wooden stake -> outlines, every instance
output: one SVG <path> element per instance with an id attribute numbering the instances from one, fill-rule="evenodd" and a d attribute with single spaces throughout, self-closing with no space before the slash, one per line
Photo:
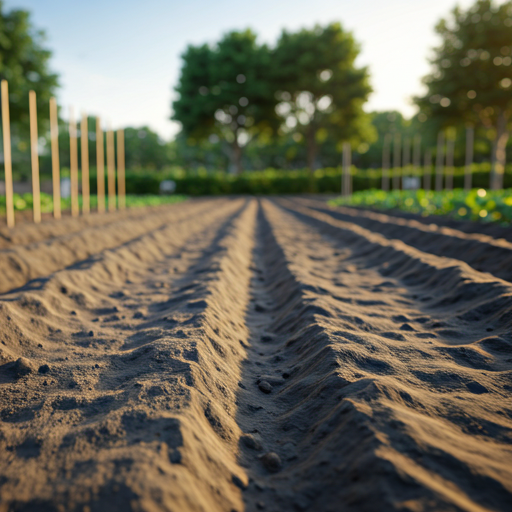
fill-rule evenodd
<path id="1" fill-rule="evenodd" d="M 401 153 L 401 135 L 397 132 L 394 137 L 394 146 L 393 151 L 394 149 L 393 162 L 393 190 L 400 190 L 400 169 L 401 163 L 400 159 Z"/>
<path id="2" fill-rule="evenodd" d="M 471 189 L 472 185 L 472 171 L 473 155 L 474 133 L 474 129 L 471 125 L 466 128 L 466 141 L 465 164 L 464 188 L 467 192 Z"/>
<path id="3" fill-rule="evenodd" d="M 36 92 L 32 90 L 29 93 L 29 106 L 30 128 L 31 152 L 32 176 L 33 217 L 34 223 L 41 223 L 40 185 L 39 174 L 38 147 L 37 111 Z"/>
<path id="4" fill-rule="evenodd" d="M 70 106 L 69 117 L 70 152 L 70 168 L 71 202 L 71 216 L 79 216 L 78 185 L 78 165 L 77 142 L 77 131 L 76 122 L 74 116 L 73 108 Z"/>
<path id="5" fill-rule="evenodd" d="M 343 175 L 342 184 L 342 195 L 347 196 L 351 195 L 352 191 L 350 170 L 351 164 L 351 147 L 349 142 L 344 142 L 343 145 L 342 170 L 342 177 Z"/>
<path id="6" fill-rule="evenodd" d="M 81 153 L 82 175 L 82 214 L 89 214 L 90 210 L 89 164 L 88 132 L 88 116 L 82 111 L 81 126 Z"/>
<path id="7" fill-rule="evenodd" d="M 453 189 L 454 160 L 454 154 L 455 138 L 451 137 L 447 139 L 446 148 L 446 179 L 445 177 L 446 183 L 445 187 L 448 191 Z"/>
<path id="8" fill-rule="evenodd" d="M 391 134 L 387 133 L 384 138 L 383 150 L 382 163 L 382 190 L 387 191 L 389 190 L 389 185 L 390 185 L 389 181 L 390 157 L 390 147 L 392 138 Z"/>
<path id="9" fill-rule="evenodd" d="M 403 146 L 402 177 L 402 189 L 404 189 L 404 179 L 407 178 L 410 170 L 409 165 L 410 167 L 410 158 L 411 154 L 410 147 L 411 146 L 409 137 L 405 137 Z"/>
<path id="10" fill-rule="evenodd" d="M 425 150 L 424 165 L 424 190 L 430 190 L 431 188 L 432 166 L 432 153 L 430 149 Z"/>
<path id="11" fill-rule="evenodd" d="M 52 169 L 53 206 L 53 215 L 55 219 L 61 219 L 61 206 L 60 183 L 60 168 L 58 144 L 58 136 L 59 132 L 58 123 L 58 114 L 56 100 L 52 97 L 50 100 L 50 117 L 51 139 Z"/>
<path id="12" fill-rule="evenodd" d="M 117 132 L 117 150 L 118 172 L 117 176 L 118 178 L 118 205 L 119 209 L 124 209 L 126 206 L 126 196 L 125 173 L 125 160 L 124 137 L 124 130 L 120 128 Z"/>
<path id="13" fill-rule="evenodd" d="M 13 192 L 12 169 L 11 143 L 10 130 L 8 84 L 7 80 L 2 80 L 1 83 L 2 120 L 3 134 L 4 158 L 5 177 L 6 199 L 6 219 L 8 228 L 14 227 L 15 223 Z"/>
<path id="14" fill-rule="evenodd" d="M 108 187 L 108 211 L 115 211 L 116 207 L 116 194 L 115 171 L 115 156 L 114 137 L 114 133 L 111 128 L 107 132 L 107 169 L 108 177 L 107 175 Z"/>
<path id="15" fill-rule="evenodd" d="M 436 170 L 435 191 L 441 191 L 443 187 L 443 180 L 444 158 L 444 134 L 442 131 L 438 133 L 437 145 L 436 160 Z"/>
<path id="16" fill-rule="evenodd" d="M 104 164 L 104 138 L 100 118 L 96 117 L 96 131 L 97 165 L 97 210 L 99 214 L 105 212 L 105 187 Z"/>
<path id="17" fill-rule="evenodd" d="M 421 176 L 420 168 L 421 162 L 421 134 L 416 134 L 414 138 L 413 161 L 413 175 L 418 178 L 418 174 Z M 421 188 L 421 177 L 420 179 L 420 183 L 419 188 Z"/>

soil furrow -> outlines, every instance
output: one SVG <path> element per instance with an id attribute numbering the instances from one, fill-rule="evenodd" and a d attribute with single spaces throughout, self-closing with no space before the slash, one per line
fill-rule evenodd
<path id="1" fill-rule="evenodd" d="M 498 240 L 489 235 L 472 233 L 465 233 L 456 229 L 435 224 L 432 219 L 430 224 L 426 225 L 416 220 L 397 218 L 383 213 L 364 211 L 343 207 L 331 208 L 318 201 L 308 200 L 296 200 L 297 203 L 307 206 L 340 220 L 353 223 L 372 231 L 378 232 L 390 239 L 397 239 L 420 250 L 440 256 L 458 259 L 467 263 L 474 268 L 482 272 L 488 272 L 502 279 L 512 282 L 512 243 L 502 239 Z"/>
<path id="2" fill-rule="evenodd" d="M 217 209 L 216 202 L 203 204 L 194 210 L 173 205 L 164 210 L 150 212 L 135 221 L 129 218 L 110 223 L 105 226 L 96 226 L 85 229 L 79 232 L 63 235 L 52 239 L 23 246 L 16 246 L 10 249 L 0 251 L 0 293 L 5 293 L 16 288 L 24 286 L 28 281 L 43 277 L 81 261 L 89 259 L 100 252 L 129 242 L 149 232 L 158 230 L 172 224 L 185 221 L 192 216 L 204 214 Z"/>
<path id="3" fill-rule="evenodd" d="M 138 218 L 130 236 L 66 269 L 55 254 L 61 269 L 29 287 L 0 297 L 0 510 L 19 511 L 125 512 L 360 511 L 507 511 L 512 500 L 512 313 L 512 284 L 455 259 L 440 257 L 351 222 L 344 221 L 294 200 L 219 199 L 181 206 L 157 219 Z M 103 228 L 107 236 L 119 222 Z"/>
<path id="4" fill-rule="evenodd" d="M 394 510 L 412 507 L 416 510 L 464 510 L 505 509 L 512 496 L 512 475 L 506 462 L 512 454 L 512 409 L 502 408 L 510 393 L 511 367 L 497 346 L 512 347 L 508 327 L 490 336 L 487 328 L 495 322 L 472 322 L 457 304 L 424 304 L 419 296 L 432 292 L 433 284 L 409 284 L 400 271 L 383 272 L 387 262 L 384 257 L 378 265 L 366 248 L 326 231 L 318 235 L 318 221 L 310 227 L 268 204 L 264 206 L 275 241 L 265 243 L 266 266 L 260 267 L 268 283 L 263 300 L 274 319 L 266 329 L 267 340 L 255 342 L 255 358 L 243 381 L 252 400 L 239 414 L 242 426 L 248 431 L 265 451 L 273 449 L 282 461 L 277 473 L 267 473 L 250 440 L 243 459 L 255 481 L 246 494 L 247 510 L 338 510 L 342 502 L 344 510 Z M 267 395 L 254 388 L 262 377 L 273 386 Z M 495 291 L 493 300 L 510 299 L 510 287 Z M 510 316 L 510 309 L 505 306 L 497 314 Z"/>
<path id="5" fill-rule="evenodd" d="M 239 482 L 246 478 L 236 462 L 236 433 L 234 392 L 238 378 L 237 361 L 244 357 L 245 329 L 243 321 L 247 283 L 240 279 L 245 267 L 248 281 L 254 202 L 241 209 L 238 201 L 238 210 L 215 221 L 203 221 L 204 231 L 190 238 L 190 229 L 175 229 L 173 240 L 166 236 L 168 249 L 162 260 L 165 239 L 160 239 L 161 251 L 147 250 L 148 240 L 137 249 L 145 264 L 131 257 L 134 249 L 114 251 L 104 263 L 88 269 L 60 272 L 51 279 L 58 282 L 38 292 L 26 293 L 16 301 L 2 304 L 3 321 L 12 322 L 11 333 L 23 336 L 21 350 L 32 370 L 20 375 L 14 363 L 2 366 L 1 449 L 10 455 L 1 461 L 1 501 L 18 510 L 56 510 L 60 507 L 66 510 L 104 510 L 107 502 L 113 510 L 227 510 L 241 502 Z M 90 285 L 83 292 L 86 300 L 75 297 L 73 291 L 80 280 Z M 17 321 L 28 310 L 33 316 L 30 326 L 21 326 Z M 65 304 L 58 306 L 54 298 L 66 283 Z M 115 267 L 120 267 L 109 282 L 101 279 Z M 59 358 L 59 344 L 73 358 Z M 27 396 L 31 384 L 37 388 Z M 236 319 L 236 303 L 241 315 Z M 68 307 L 75 307 L 70 318 Z M 229 305 L 229 320 L 224 317 Z"/>

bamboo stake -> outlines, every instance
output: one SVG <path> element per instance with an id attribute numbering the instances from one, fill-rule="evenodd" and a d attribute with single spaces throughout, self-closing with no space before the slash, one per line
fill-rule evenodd
<path id="1" fill-rule="evenodd" d="M 114 134 L 111 128 L 107 132 L 107 166 L 108 196 L 108 211 L 115 211 L 116 207 L 116 194 L 115 171 L 115 161 Z"/>
<path id="2" fill-rule="evenodd" d="M 118 205 L 119 209 L 124 209 L 126 206 L 126 195 L 125 172 L 125 160 L 124 137 L 124 130 L 120 128 L 117 132 L 117 150 L 118 172 L 117 176 L 118 180 Z"/>
<path id="3" fill-rule="evenodd" d="M 32 90 L 29 93 L 29 106 L 30 128 L 31 153 L 32 179 L 33 216 L 34 223 L 41 223 L 40 185 L 39 174 L 38 147 L 37 111 L 36 92 Z"/>
<path id="4" fill-rule="evenodd" d="M 10 130 L 8 87 L 8 82 L 2 79 L 1 84 L 2 120 L 3 132 L 4 159 L 6 198 L 6 219 L 8 228 L 14 227 L 15 223 L 13 192 L 12 169 L 11 143 Z"/>
<path id="5" fill-rule="evenodd" d="M 467 192 L 471 189 L 472 185 L 472 171 L 473 155 L 474 133 L 474 129 L 471 125 L 466 128 L 466 141 L 465 164 L 464 188 Z"/>
<path id="6" fill-rule="evenodd" d="M 390 147 L 392 138 L 391 134 L 387 133 L 384 138 L 383 152 L 382 161 L 382 190 L 389 191 L 390 179 L 389 175 L 390 163 Z"/>
<path id="7" fill-rule="evenodd" d="M 88 132 L 88 116 L 82 111 L 81 126 L 81 153 L 82 175 L 82 214 L 89 214 L 90 210 L 89 164 Z"/>
<path id="8" fill-rule="evenodd" d="M 414 137 L 413 158 L 413 169 L 412 173 L 415 178 L 415 182 L 420 170 L 421 160 L 421 135 L 417 133 Z M 421 188 L 421 178 L 419 184 L 420 182 L 419 188 Z M 421 172 L 420 175 L 421 177 Z"/>
<path id="9" fill-rule="evenodd" d="M 454 161 L 454 153 L 455 139 L 451 137 L 447 139 L 446 148 L 446 184 L 445 186 L 447 190 L 452 190 L 453 188 Z"/>
<path id="10" fill-rule="evenodd" d="M 352 191 L 350 171 L 351 161 L 351 147 L 349 142 L 344 142 L 343 145 L 342 168 L 343 179 L 342 182 L 342 195 L 347 196 L 351 195 Z"/>
<path id="11" fill-rule="evenodd" d="M 96 136 L 97 158 L 97 210 L 99 214 L 105 212 L 105 187 L 104 164 L 104 138 L 99 116 L 96 119 Z"/>
<path id="12" fill-rule="evenodd" d="M 60 168 L 58 144 L 58 135 L 59 131 L 58 124 L 58 117 L 56 100 L 52 97 L 50 100 L 50 118 L 51 140 L 52 168 L 53 207 L 53 215 L 55 219 L 61 219 L 61 205 L 60 182 Z"/>
<path id="13" fill-rule="evenodd" d="M 444 134 L 442 131 L 438 133 L 437 145 L 436 160 L 436 170 L 435 191 L 441 191 L 443 187 L 443 177 L 444 145 Z"/>
<path id="14" fill-rule="evenodd" d="M 400 160 L 401 152 L 401 135 L 397 132 L 394 137 L 394 144 L 393 167 L 394 171 L 393 180 L 393 189 L 397 191 L 400 187 L 400 168 L 401 164 Z"/>
<path id="15" fill-rule="evenodd" d="M 404 189 L 404 180 L 408 177 L 410 162 L 411 153 L 410 148 L 411 150 L 410 138 L 405 136 L 404 140 L 403 149 L 402 173 L 402 189 Z"/>
<path id="16" fill-rule="evenodd" d="M 429 148 L 425 151 L 424 162 L 424 190 L 428 191 L 431 189 L 432 167 L 432 152 Z"/>
<path id="17" fill-rule="evenodd" d="M 78 186 L 78 166 L 77 131 L 76 122 L 74 116 L 73 108 L 70 106 L 69 117 L 70 152 L 70 174 L 71 196 L 71 215 L 75 217 L 79 215 Z"/>

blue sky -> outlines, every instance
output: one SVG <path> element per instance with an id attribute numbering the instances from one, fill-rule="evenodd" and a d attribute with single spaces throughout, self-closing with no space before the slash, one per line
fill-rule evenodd
<path id="1" fill-rule="evenodd" d="M 366 110 L 397 109 L 408 115 L 414 112 L 409 97 L 422 91 L 420 80 L 429 70 L 427 59 L 431 47 L 439 43 L 433 29 L 439 18 L 447 15 L 455 3 L 448 0 L 262 0 L 252 2 L 189 0 L 185 1 L 167 0 L 89 0 L 82 2 L 71 0 L 5 0 L 5 8 L 23 8 L 31 11 L 33 24 L 47 32 L 47 45 L 53 52 L 51 67 L 62 76 L 58 99 L 65 112 L 69 105 L 94 115 L 99 114 L 114 127 L 148 125 L 166 139 L 178 131 L 178 126 L 169 120 L 173 89 L 179 77 L 180 55 L 189 43 L 215 42 L 227 30 L 251 28 L 260 35 L 260 40 L 273 44 L 283 28 L 291 30 L 340 20 L 346 29 L 352 30 L 363 48 L 357 64 L 369 66 L 374 90 Z M 469 7 L 473 0 L 459 0 L 459 6 Z"/>

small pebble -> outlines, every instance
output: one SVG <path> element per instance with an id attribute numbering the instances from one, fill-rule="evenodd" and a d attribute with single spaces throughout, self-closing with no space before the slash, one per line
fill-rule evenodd
<path id="1" fill-rule="evenodd" d="M 271 472 L 278 472 L 281 468 L 281 460 L 278 454 L 274 452 L 268 452 L 261 457 L 261 461 L 266 469 Z"/>
<path id="2" fill-rule="evenodd" d="M 33 367 L 31 362 L 27 359 L 23 357 L 20 357 L 14 364 L 14 372 L 18 378 L 28 374 L 32 372 L 34 368 Z"/>
<path id="3" fill-rule="evenodd" d="M 48 373 L 50 370 L 50 368 L 48 364 L 44 364 L 40 366 L 38 370 L 39 373 L 44 374 Z"/>
<path id="4" fill-rule="evenodd" d="M 94 336 L 94 332 L 92 330 L 90 331 L 89 331 L 88 335 L 89 337 L 93 337 Z"/>
<path id="5" fill-rule="evenodd" d="M 263 380 L 258 385 L 259 389 L 264 393 L 268 394 L 271 393 L 272 389 L 273 389 L 271 384 L 267 381 Z"/>
<path id="6" fill-rule="evenodd" d="M 261 444 L 257 438 L 250 434 L 243 434 L 240 439 L 243 444 L 248 448 L 255 450 L 261 450 Z"/>

